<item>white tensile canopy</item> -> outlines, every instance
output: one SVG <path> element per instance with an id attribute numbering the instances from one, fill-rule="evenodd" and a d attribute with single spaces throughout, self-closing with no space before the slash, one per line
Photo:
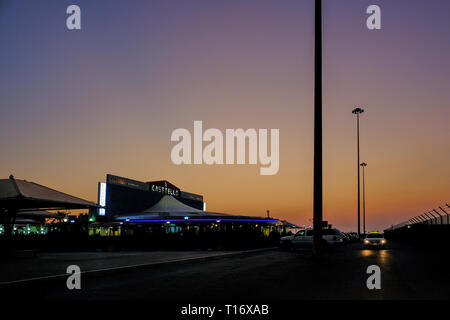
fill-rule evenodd
<path id="1" fill-rule="evenodd" d="M 203 211 L 189 206 L 181 202 L 172 196 L 164 195 L 159 202 L 158 202 L 153 206 L 139 213 L 133 213 L 115 217 L 119 220 L 134 219 L 149 219 L 172 218 L 195 217 L 199 218 L 204 216 L 225 217 L 230 217 L 230 215 L 226 214 L 215 213 Z"/>

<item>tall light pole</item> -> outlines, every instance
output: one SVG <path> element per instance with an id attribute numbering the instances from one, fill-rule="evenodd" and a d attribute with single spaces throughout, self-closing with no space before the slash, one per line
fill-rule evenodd
<path id="1" fill-rule="evenodd" d="M 357 203 L 358 207 L 358 216 L 357 220 L 358 226 L 357 225 L 358 235 L 359 239 L 361 235 L 360 232 L 360 149 L 359 128 L 359 115 L 363 113 L 365 111 L 361 108 L 357 108 L 352 111 L 353 114 L 356 114 L 357 118 L 357 195 L 358 199 Z"/>
<path id="2" fill-rule="evenodd" d="M 314 231 L 313 236 L 313 251 L 315 256 L 317 257 L 321 255 L 323 204 L 322 166 L 322 0 L 315 0 L 315 71 L 314 108 L 314 165 L 313 208 L 313 227 Z"/>
<path id="3" fill-rule="evenodd" d="M 364 162 L 360 164 L 363 169 L 363 176 L 362 180 L 363 186 L 363 234 L 366 235 L 366 221 L 365 216 L 366 218 L 365 211 L 365 168 L 367 165 L 367 163 L 364 163 Z"/>

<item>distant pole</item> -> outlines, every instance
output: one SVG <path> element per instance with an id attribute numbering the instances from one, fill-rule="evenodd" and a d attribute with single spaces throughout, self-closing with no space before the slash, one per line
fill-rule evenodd
<path id="1" fill-rule="evenodd" d="M 363 163 L 365 162 L 361 163 L 361 167 L 363 168 L 363 233 L 365 236 L 366 232 L 366 222 L 365 205 L 365 168 L 367 165 L 367 163 Z"/>
<path id="2" fill-rule="evenodd" d="M 360 149 L 359 128 L 359 115 L 365 111 L 361 108 L 357 108 L 352 111 L 353 114 L 356 114 L 357 118 L 357 198 L 358 196 L 357 203 L 357 211 L 358 209 L 357 216 L 357 222 L 358 238 L 362 237 L 361 236 L 360 229 L 360 176 Z"/>
<path id="3" fill-rule="evenodd" d="M 322 0 L 315 0 L 315 67 L 314 114 L 314 178 L 313 213 L 313 227 L 314 231 L 313 242 L 313 251 L 315 256 L 321 256 L 322 228 L 323 206 L 322 166 Z"/>

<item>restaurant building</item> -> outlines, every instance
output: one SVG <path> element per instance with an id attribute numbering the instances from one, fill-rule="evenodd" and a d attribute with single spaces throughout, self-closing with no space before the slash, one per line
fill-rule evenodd
<path id="1" fill-rule="evenodd" d="M 272 232 L 281 233 L 284 227 L 283 223 L 277 219 L 266 217 L 245 216 L 206 211 L 206 203 L 202 195 L 189 192 L 165 180 L 143 182 L 123 177 L 107 174 L 105 182 L 99 182 L 98 189 L 98 202 L 99 208 L 91 226 L 90 234 L 118 236 L 133 236 L 145 234 L 159 235 L 170 234 L 191 234 L 218 233 L 225 234 L 248 233 L 256 233 L 262 236 L 269 236 Z"/>

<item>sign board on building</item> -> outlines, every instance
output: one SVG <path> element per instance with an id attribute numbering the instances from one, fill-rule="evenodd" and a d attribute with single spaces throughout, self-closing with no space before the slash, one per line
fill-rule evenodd
<path id="1" fill-rule="evenodd" d="M 98 201 L 98 205 L 102 207 L 98 209 L 98 214 L 102 216 L 106 215 L 105 214 L 106 198 L 106 192 L 107 184 L 103 182 L 100 182 L 99 184 Z"/>
<path id="2" fill-rule="evenodd" d="M 191 193 L 183 191 L 181 191 L 181 196 L 182 198 L 194 200 L 199 201 L 203 201 L 203 196 L 201 195 Z"/>
<path id="3" fill-rule="evenodd" d="M 173 196 L 179 196 L 181 192 L 179 188 L 167 181 L 163 180 L 164 181 L 156 181 L 148 182 L 150 192 L 151 191 Z"/>
<path id="4" fill-rule="evenodd" d="M 142 182 L 135 180 L 130 179 L 109 174 L 107 174 L 107 183 L 120 185 L 136 189 L 148 191 L 149 187 L 147 183 Z"/>

